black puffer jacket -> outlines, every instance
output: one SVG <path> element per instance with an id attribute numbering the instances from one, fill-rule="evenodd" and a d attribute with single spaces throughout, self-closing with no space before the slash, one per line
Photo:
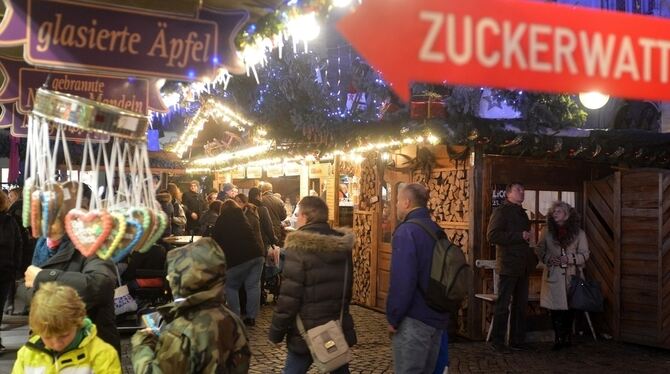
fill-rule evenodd
<path id="1" fill-rule="evenodd" d="M 15 219 L 7 213 L 0 213 L 0 278 L 15 280 L 16 271 L 21 267 L 23 246 L 22 237 L 19 226 Z"/>
<path id="2" fill-rule="evenodd" d="M 490 218 L 487 233 L 488 242 L 496 246 L 496 270 L 500 275 L 513 276 L 524 276 L 529 274 L 534 270 L 537 263 L 537 257 L 527 241 L 523 239 L 523 231 L 530 231 L 530 223 L 524 208 L 520 206 L 507 201 L 494 210 Z"/>
<path id="3" fill-rule="evenodd" d="M 103 260 L 94 255 L 87 258 L 77 251 L 69 239 L 64 238 L 56 254 L 41 265 L 42 271 L 39 272 L 34 281 L 34 289 L 38 290 L 42 283 L 55 281 L 74 288 L 85 303 L 88 317 L 94 322 L 98 330 L 98 336 L 103 340 L 116 348 L 120 354 L 120 339 L 115 323 L 114 300 L 114 291 L 117 279 L 114 264 L 111 260 Z M 38 245 L 45 241 L 41 240 Z"/>
<path id="4" fill-rule="evenodd" d="M 305 354 L 309 351 L 296 326 L 296 316 L 299 312 L 306 329 L 309 329 L 339 318 L 345 274 L 345 263 L 349 263 L 342 325 L 348 345 L 353 346 L 357 341 L 352 317 L 349 312 L 352 286 L 352 249 L 354 242 L 354 235 L 349 231 L 338 231 L 331 229 L 327 223 L 315 223 L 301 227 L 298 231 L 288 234 L 285 244 L 286 254 L 283 273 L 284 277 L 277 305 L 275 309 L 269 334 L 269 340 L 275 343 L 281 342 L 286 335 L 288 349 L 294 353 Z"/>

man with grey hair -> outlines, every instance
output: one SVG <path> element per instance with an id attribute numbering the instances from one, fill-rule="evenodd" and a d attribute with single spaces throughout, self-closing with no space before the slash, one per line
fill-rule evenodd
<path id="1" fill-rule="evenodd" d="M 394 368 L 396 374 L 415 373 L 432 373 L 437 361 L 442 333 L 448 327 L 448 313 L 438 312 L 427 305 L 424 294 L 428 286 L 435 240 L 424 229 L 422 225 L 432 230 L 439 236 L 445 234 L 433 220 L 427 207 L 428 192 L 425 186 L 417 183 L 402 185 L 397 194 L 397 217 L 400 223 L 393 233 L 390 284 L 387 301 L 387 318 L 393 346 Z"/>

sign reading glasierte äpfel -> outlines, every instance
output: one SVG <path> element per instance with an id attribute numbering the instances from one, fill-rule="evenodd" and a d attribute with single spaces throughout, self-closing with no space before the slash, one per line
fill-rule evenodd
<path id="1" fill-rule="evenodd" d="M 396 2 L 391 7 L 386 0 L 367 0 L 351 14 L 339 21 L 338 28 L 359 52 L 391 82 L 395 91 L 406 101 L 409 97 L 409 84 L 413 81 L 524 89 L 558 93 L 570 92 L 600 91 L 619 97 L 670 101 L 670 21 L 661 18 L 532 1 L 486 0 L 419 0 Z"/>
<path id="2" fill-rule="evenodd" d="M 191 80 L 212 78 L 221 65 L 236 60 L 232 42 L 226 43 L 247 17 L 245 12 L 214 13 L 203 10 L 201 19 L 168 16 L 135 9 L 119 8 L 60 0 L 5 0 L 9 6 L 8 19 L 3 21 L 0 31 L 0 45 L 14 45 L 25 43 L 24 56 L 27 62 L 36 65 L 105 71 Z M 24 26 L 24 33 L 19 31 Z"/>

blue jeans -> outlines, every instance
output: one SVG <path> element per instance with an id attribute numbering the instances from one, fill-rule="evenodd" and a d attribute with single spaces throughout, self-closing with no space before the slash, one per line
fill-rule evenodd
<path id="1" fill-rule="evenodd" d="M 313 360 L 310 354 L 301 354 L 295 353 L 289 350 L 287 356 L 284 368 L 282 372 L 284 374 L 306 374 L 313 362 Z M 348 364 L 347 364 L 330 373 L 332 374 L 348 374 L 350 373 Z"/>
<path id="2" fill-rule="evenodd" d="M 440 342 L 443 330 L 437 329 L 418 320 L 407 317 L 405 317 L 398 327 L 396 332 L 393 336 L 392 341 L 394 365 L 394 370 L 396 374 L 432 374 L 436 364 L 440 347 Z"/>
<path id="3" fill-rule="evenodd" d="M 247 295 L 246 310 L 246 317 L 255 319 L 260 308 L 261 278 L 264 260 L 262 257 L 258 257 L 228 269 L 226 273 L 225 291 L 227 304 L 232 311 L 240 316 L 240 309 L 239 290 L 243 285 Z"/>

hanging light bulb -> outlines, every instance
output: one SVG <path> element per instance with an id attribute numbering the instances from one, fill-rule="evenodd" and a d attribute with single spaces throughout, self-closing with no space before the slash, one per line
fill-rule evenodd
<path id="1" fill-rule="evenodd" d="M 594 110 L 599 109 L 606 105 L 609 99 L 609 95 L 605 94 L 595 91 L 580 93 L 579 96 L 580 101 L 586 108 Z"/>
<path id="2" fill-rule="evenodd" d="M 290 20 L 287 24 L 287 29 L 290 35 L 295 39 L 303 41 L 311 41 L 317 38 L 320 33 L 320 27 L 316 18 L 316 12 L 311 12 L 306 14 L 300 15 Z"/>
<path id="3" fill-rule="evenodd" d="M 343 8 L 348 6 L 351 4 L 352 0 L 333 0 L 332 3 L 332 5 L 339 8 Z"/>

